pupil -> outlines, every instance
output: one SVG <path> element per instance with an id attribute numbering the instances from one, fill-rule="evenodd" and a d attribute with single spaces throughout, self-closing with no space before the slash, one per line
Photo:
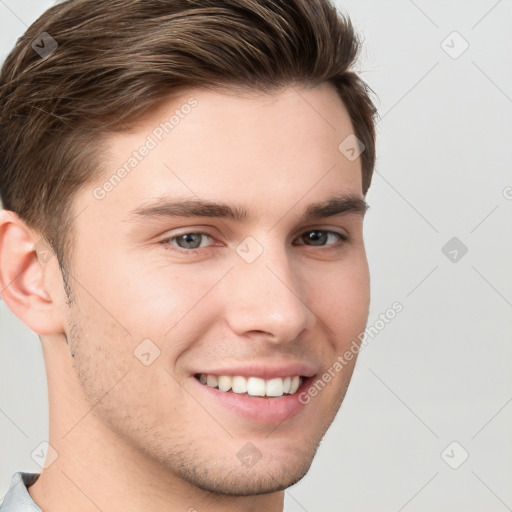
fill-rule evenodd
<path id="1" fill-rule="evenodd" d="M 191 249 L 198 248 L 200 244 L 201 243 L 198 244 L 196 239 L 196 244 L 194 245 L 193 241 L 192 239 L 192 243 L 190 239 L 197 236 L 196 234 L 190 233 L 191 234 L 186 234 L 181 236 L 181 240 L 185 242 L 187 244 L 191 243 L 195 246 L 192 247 L 187 246 L 186 248 L 193 248 Z"/>
<path id="2" fill-rule="evenodd" d="M 319 242 L 324 242 L 327 240 L 325 240 L 327 235 L 325 232 L 321 231 L 310 231 L 308 239 L 311 241 L 316 242 L 321 241 Z"/>

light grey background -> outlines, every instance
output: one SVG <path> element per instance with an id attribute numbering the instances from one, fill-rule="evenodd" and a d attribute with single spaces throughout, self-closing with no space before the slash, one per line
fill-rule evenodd
<path id="1" fill-rule="evenodd" d="M 405 307 L 362 351 L 349 391 L 337 419 L 323 441 L 309 474 L 286 493 L 286 511 L 467 511 L 512 511 L 512 370 L 512 272 L 510 268 L 512 241 L 512 67 L 510 63 L 512 1 L 349 0 L 336 3 L 349 14 L 366 41 L 358 69 L 379 97 L 378 165 L 367 200 L 370 204 L 365 230 L 372 281 L 371 325 L 397 300 Z M 0 301 L 0 500 L 14 471 L 41 471 L 29 454 L 48 435 L 46 381 L 39 340 Z M 4 59 L 17 38 L 52 1 L 0 0 L 0 61 Z M 452 237 L 457 237 L 456 246 L 441 250 Z M 457 469 L 451 468 L 466 454 L 470 457 Z M 467 41 L 468 49 L 455 59 Z M 469 250 L 463 257 L 459 243 Z"/>

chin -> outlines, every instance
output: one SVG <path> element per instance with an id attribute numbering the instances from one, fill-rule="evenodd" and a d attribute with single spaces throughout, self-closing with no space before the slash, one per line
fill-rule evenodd
<path id="1" fill-rule="evenodd" d="M 293 452 L 276 456 L 275 451 L 269 450 L 258 460 L 251 465 L 245 465 L 239 460 L 235 458 L 236 461 L 219 458 L 217 462 L 212 458 L 194 461 L 183 459 L 177 464 L 176 457 L 171 463 L 167 462 L 166 466 L 179 477 L 195 487 L 218 495 L 233 496 L 251 496 L 269 494 L 285 490 L 298 482 L 308 473 L 319 444 L 315 446 L 309 446 L 304 449 L 294 448 Z"/>
<path id="2" fill-rule="evenodd" d="M 224 476 L 220 476 L 213 478 L 211 474 L 197 474 L 195 479 L 188 481 L 193 485 L 206 491 L 221 495 L 232 496 L 251 496 L 269 494 L 285 490 L 300 481 L 307 473 L 311 465 L 313 458 L 296 467 L 289 467 L 289 463 L 284 467 L 265 467 L 239 468 L 228 470 Z"/>

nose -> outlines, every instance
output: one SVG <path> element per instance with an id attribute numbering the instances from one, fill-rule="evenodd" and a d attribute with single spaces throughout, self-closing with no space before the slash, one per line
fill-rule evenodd
<path id="1" fill-rule="evenodd" d="M 225 310 L 228 323 L 233 332 L 242 337 L 262 337 L 273 343 L 293 342 L 305 330 L 311 329 L 316 321 L 316 317 L 307 301 L 307 282 L 300 281 L 300 274 L 293 268 L 284 247 L 279 249 L 266 249 L 254 262 L 248 263 L 240 259 L 230 274 L 225 285 Z"/>

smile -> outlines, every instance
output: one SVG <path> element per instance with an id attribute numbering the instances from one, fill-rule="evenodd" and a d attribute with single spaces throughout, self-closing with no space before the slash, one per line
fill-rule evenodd
<path id="1" fill-rule="evenodd" d="M 251 396 L 272 397 L 280 397 L 284 395 L 292 395 L 297 392 L 304 379 L 299 375 L 266 379 L 250 376 L 251 377 L 222 375 L 215 375 L 202 373 L 195 376 L 202 385 L 217 389 L 223 392 L 232 392 L 238 394 L 246 394 Z"/>

